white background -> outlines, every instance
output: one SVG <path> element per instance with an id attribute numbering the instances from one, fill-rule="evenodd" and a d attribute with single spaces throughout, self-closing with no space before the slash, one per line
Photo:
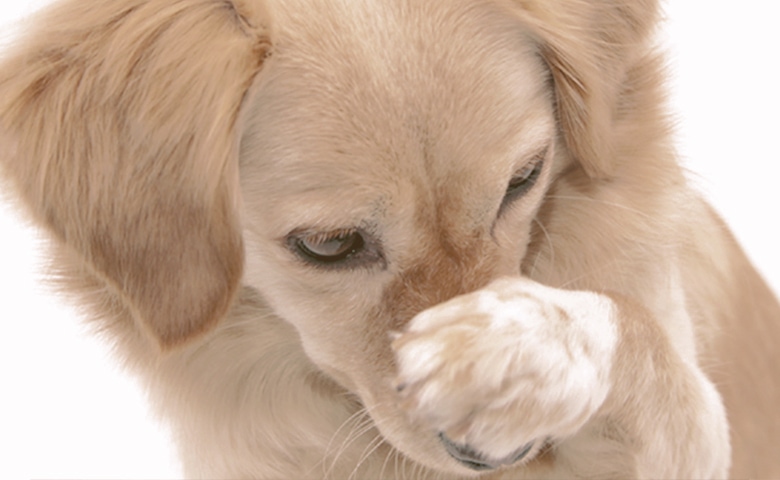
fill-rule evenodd
<path id="1" fill-rule="evenodd" d="M 0 478 L 175 478 L 180 475 L 168 434 L 148 416 L 143 397 L 134 383 L 114 367 L 105 346 L 84 331 L 74 309 L 59 301 L 41 285 L 37 242 L 34 231 L 23 224 L 4 202 L 0 201 L 0 412 Z M 780 230 L 778 226 L 780 199 L 780 155 L 778 147 L 780 103 L 780 33 L 777 7 L 765 0 L 691 2 L 686 0 L 669 0 L 667 7 L 667 21 L 663 36 L 672 56 L 672 106 L 679 119 L 678 147 L 697 184 L 727 219 L 749 254 L 776 291 L 780 291 Z M 0 7 L 0 45 L 12 35 L 14 21 L 46 1 L 29 1 L 22 5 L 3 1 Z"/>

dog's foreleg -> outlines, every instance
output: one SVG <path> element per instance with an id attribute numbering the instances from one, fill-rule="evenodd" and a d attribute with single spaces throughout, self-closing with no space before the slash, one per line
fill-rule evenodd
<path id="1" fill-rule="evenodd" d="M 728 431 L 721 399 L 698 367 L 677 352 L 668 334 L 647 310 L 622 296 L 549 288 L 525 278 L 505 278 L 473 293 L 455 298 L 418 314 L 394 343 L 399 370 L 398 385 L 402 401 L 412 417 L 428 423 L 454 458 L 466 451 L 488 467 L 526 464 L 529 475 L 637 478 L 714 478 L 726 476 L 729 463 Z"/>

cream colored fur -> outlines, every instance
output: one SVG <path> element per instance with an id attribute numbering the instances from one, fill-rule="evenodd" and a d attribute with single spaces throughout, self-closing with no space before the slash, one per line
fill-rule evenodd
<path id="1" fill-rule="evenodd" d="M 780 441 L 780 307 L 718 218 L 688 185 L 676 160 L 664 107 L 663 64 L 651 38 L 659 12 L 654 0 L 64 0 L 36 17 L 14 51 L 0 62 L 0 168 L 22 206 L 51 237 L 59 285 L 90 310 L 95 327 L 110 336 L 123 363 L 144 381 L 154 407 L 172 426 L 187 476 L 206 478 L 576 478 L 780 478 L 776 447 Z M 344 261 L 325 266 L 300 250 L 301 237 L 320 244 L 344 232 L 360 232 L 365 243 Z M 497 467 L 481 473 L 454 459 L 442 438 L 469 447 Z M 538 165 L 538 179 L 521 195 L 505 200 L 508 185 Z"/>

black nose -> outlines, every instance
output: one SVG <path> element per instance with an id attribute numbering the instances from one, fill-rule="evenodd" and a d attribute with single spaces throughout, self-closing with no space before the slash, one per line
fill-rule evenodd
<path id="1" fill-rule="evenodd" d="M 474 449 L 468 445 L 458 444 L 449 439 L 444 433 L 440 433 L 439 438 L 449 455 L 465 466 L 476 471 L 492 470 L 499 467 L 513 464 L 521 460 L 529 453 L 533 446 L 534 442 L 525 445 L 506 457 L 501 459 L 492 458 Z"/>

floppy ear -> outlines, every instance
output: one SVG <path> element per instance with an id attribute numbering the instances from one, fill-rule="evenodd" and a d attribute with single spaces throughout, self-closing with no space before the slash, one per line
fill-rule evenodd
<path id="1" fill-rule="evenodd" d="M 59 242 L 84 261 L 82 265 L 118 294 L 143 328 L 168 349 L 210 328 L 225 314 L 238 288 L 244 261 L 238 214 L 237 164 L 240 112 L 248 91 L 269 50 L 265 15 L 251 2 L 220 0 L 72 0 L 64 2 L 35 20 L 38 27 L 25 38 L 16 52 L 0 66 L 0 124 L 4 145 L 0 166 L 31 213 Z"/>
<path id="2" fill-rule="evenodd" d="M 659 7 L 658 0 L 513 0 L 520 9 L 521 17 L 537 36 L 540 42 L 541 53 L 548 65 L 552 74 L 557 104 L 558 121 L 568 148 L 592 178 L 609 177 L 613 168 L 615 117 L 620 107 L 621 94 L 631 88 L 627 84 L 627 73 L 652 50 L 651 35 L 658 19 Z"/>

